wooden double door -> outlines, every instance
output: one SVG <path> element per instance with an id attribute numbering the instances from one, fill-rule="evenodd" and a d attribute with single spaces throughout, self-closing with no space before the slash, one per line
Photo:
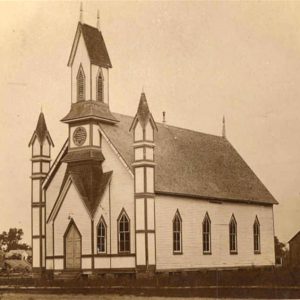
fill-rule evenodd
<path id="1" fill-rule="evenodd" d="M 65 265 L 66 269 L 80 269 L 81 267 L 81 236 L 75 224 L 71 223 L 65 236 Z"/>

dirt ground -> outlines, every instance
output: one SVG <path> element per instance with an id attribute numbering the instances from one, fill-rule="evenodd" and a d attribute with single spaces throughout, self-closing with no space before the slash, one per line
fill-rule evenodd
<path id="1" fill-rule="evenodd" d="M 131 296 L 109 295 L 85 295 L 81 294 L 57 295 L 34 294 L 29 294 L 9 293 L 0 294 L 0 300 L 52 300 L 59 298 L 59 300 L 78 300 L 82 299 L 87 300 L 142 300 L 149 299 L 148 297 L 138 296 Z M 174 297 L 170 298 L 162 297 L 153 297 L 150 299 L 157 300 L 166 300 L 170 299 L 175 300 L 189 299 L 193 300 L 200 299 L 213 299 L 211 298 L 190 298 Z"/>

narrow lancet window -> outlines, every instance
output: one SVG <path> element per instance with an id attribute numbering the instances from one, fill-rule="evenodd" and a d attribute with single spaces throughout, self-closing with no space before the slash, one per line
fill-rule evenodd
<path id="1" fill-rule="evenodd" d="M 103 102 L 104 100 L 104 91 L 103 80 L 103 76 L 101 70 L 100 68 L 97 78 L 96 90 L 97 88 L 96 96 L 96 100 L 99 101 Z"/>
<path id="2" fill-rule="evenodd" d="M 211 252 L 211 222 L 208 213 L 206 213 L 202 225 L 202 234 L 203 252 L 205 254 L 210 254 Z"/>
<path id="3" fill-rule="evenodd" d="M 118 221 L 118 229 L 119 233 L 118 234 L 118 242 L 119 246 L 118 248 L 120 253 L 129 252 L 130 252 L 130 224 L 129 219 L 125 211 L 123 210 L 120 215 Z"/>
<path id="4" fill-rule="evenodd" d="M 260 224 L 258 219 L 256 216 L 253 226 L 253 230 L 254 246 L 254 252 L 255 254 L 259 254 L 261 250 L 260 247 Z"/>
<path id="5" fill-rule="evenodd" d="M 175 254 L 182 253 L 182 220 L 178 210 L 177 211 L 173 220 L 173 253 Z"/>
<path id="6" fill-rule="evenodd" d="M 101 217 L 100 221 L 97 228 L 97 252 L 100 253 L 106 253 L 106 225 L 104 219 Z"/>
<path id="7" fill-rule="evenodd" d="M 83 70 L 82 65 L 80 65 L 77 76 L 77 101 L 81 101 L 85 100 L 85 75 Z"/>
<path id="8" fill-rule="evenodd" d="M 234 215 L 232 215 L 229 225 L 229 238 L 230 254 L 237 254 L 237 223 L 235 219 Z"/>

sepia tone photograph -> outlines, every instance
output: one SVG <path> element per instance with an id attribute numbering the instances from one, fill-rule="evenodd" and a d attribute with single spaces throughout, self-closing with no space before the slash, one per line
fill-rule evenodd
<path id="1" fill-rule="evenodd" d="M 0 1 L 0 65 L 2 77 L 0 82 L 1 138 L 0 190 L 2 195 L 0 215 L 0 299 L 34 300 L 39 299 L 134 299 L 300 299 L 300 8 L 300 1 Z"/>

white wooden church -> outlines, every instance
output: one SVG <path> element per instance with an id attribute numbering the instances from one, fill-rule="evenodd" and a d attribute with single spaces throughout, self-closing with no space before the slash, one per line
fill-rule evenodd
<path id="1" fill-rule="evenodd" d="M 135 117 L 110 112 L 109 102 L 115 99 L 109 99 L 109 73 L 112 66 L 101 31 L 79 21 L 69 59 L 72 104 L 70 110 L 62 120 L 69 127 L 69 136 L 58 155 L 51 165 L 51 149 L 54 145 L 46 124 L 44 114 L 40 114 L 37 125 L 29 144 L 32 149 L 32 166 L 31 185 L 33 268 L 37 271 L 46 270 L 58 273 L 67 270 L 90 273 L 194 270 L 202 268 L 215 268 L 265 266 L 274 264 L 274 228 L 273 205 L 278 203 L 225 137 L 212 135 L 176 127 L 155 121 L 144 93 L 140 97 Z"/>

